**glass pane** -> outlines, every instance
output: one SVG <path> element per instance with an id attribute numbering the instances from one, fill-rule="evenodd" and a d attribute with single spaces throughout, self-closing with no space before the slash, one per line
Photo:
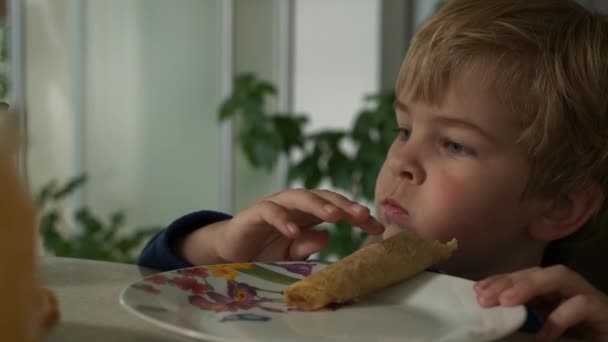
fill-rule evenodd
<path id="1" fill-rule="evenodd" d="M 88 24 L 89 34 L 87 56 L 86 167 L 91 176 L 91 183 L 87 198 L 92 205 L 109 210 L 118 206 L 128 209 L 130 215 L 138 222 L 149 224 L 165 223 L 183 213 L 200 208 L 216 208 L 219 194 L 219 154 L 220 131 L 215 117 L 220 98 L 221 42 L 219 1 L 182 0 L 176 1 L 150 0 L 89 1 Z"/>
<path id="2" fill-rule="evenodd" d="M 53 179 L 63 182 L 83 171 L 89 176 L 80 200 L 68 201 L 70 205 L 85 206 L 105 220 L 108 214 L 117 210 L 124 211 L 128 229 L 149 225 L 163 226 L 182 214 L 202 208 L 210 209 L 219 208 L 219 183 L 221 130 L 216 113 L 221 100 L 222 41 L 221 0 L 131 0 L 79 1 L 57 0 L 40 2 L 26 1 L 27 19 L 27 91 L 29 126 L 29 174 L 32 191 L 36 192 Z"/>

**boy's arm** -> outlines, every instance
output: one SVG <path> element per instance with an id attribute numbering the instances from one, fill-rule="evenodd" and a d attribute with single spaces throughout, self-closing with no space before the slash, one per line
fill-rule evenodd
<path id="1" fill-rule="evenodd" d="M 186 260 L 177 252 L 177 248 L 187 236 L 205 226 L 221 221 L 230 219 L 231 216 L 223 213 L 211 211 L 199 211 L 188 214 L 178 219 L 172 223 L 165 229 L 156 234 L 147 244 L 142 251 L 139 257 L 137 264 L 141 266 L 149 267 L 161 270 L 170 270 L 194 266 Z"/>
<path id="2" fill-rule="evenodd" d="M 209 211 L 190 214 L 176 221 L 150 241 L 141 254 L 138 264 L 165 270 L 187 267 L 194 265 L 205 265 L 222 263 L 249 262 L 255 260 L 273 261 L 286 260 L 303 260 L 324 248 L 328 243 L 328 233 L 309 229 L 323 222 L 335 223 L 342 220 L 363 230 L 372 235 L 382 234 L 385 228 L 371 215 L 368 208 L 337 193 L 327 190 L 288 189 L 264 198 L 238 213 L 234 218 L 224 214 Z"/>

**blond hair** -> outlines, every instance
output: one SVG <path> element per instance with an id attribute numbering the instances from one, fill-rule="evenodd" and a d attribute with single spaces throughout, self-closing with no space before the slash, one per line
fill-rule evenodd
<path id="1" fill-rule="evenodd" d="M 599 184 L 605 195 L 608 191 L 608 21 L 605 15 L 591 13 L 574 1 L 562 0 L 453 0 L 447 2 L 414 36 L 401 69 L 397 85 L 397 96 L 434 103 L 458 73 L 469 68 L 482 68 L 487 71 L 489 83 L 502 103 L 508 108 L 521 128 L 520 143 L 527 147 L 531 170 L 526 194 L 558 195 L 591 183 Z M 600 213 L 606 216 L 607 208 L 605 203 Z"/>
<path id="2" fill-rule="evenodd" d="M 404 93 L 413 98 L 431 102 L 439 97 L 457 73 L 468 67 L 491 67 L 492 84 L 501 100 L 516 115 L 522 130 L 520 142 L 529 148 L 529 155 L 534 167 L 530 183 L 532 192 L 554 193 L 569 189 L 592 178 L 604 187 L 608 185 L 608 22 L 605 17 L 591 13 L 573 1 L 557 0 L 453 0 L 448 2 L 415 35 L 401 70 L 397 85 L 398 96 Z"/>

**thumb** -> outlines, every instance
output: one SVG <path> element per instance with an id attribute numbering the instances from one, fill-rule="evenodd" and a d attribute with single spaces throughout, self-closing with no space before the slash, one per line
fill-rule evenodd
<path id="1" fill-rule="evenodd" d="M 292 242 L 289 249 L 289 256 L 291 260 L 305 260 L 311 255 L 322 250 L 328 245 L 329 241 L 329 236 L 328 232 L 322 231 L 306 230 L 302 230 L 300 237 Z"/>

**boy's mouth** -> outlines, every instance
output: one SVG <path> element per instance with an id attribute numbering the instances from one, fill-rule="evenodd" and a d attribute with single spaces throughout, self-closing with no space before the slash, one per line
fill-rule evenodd
<path id="1" fill-rule="evenodd" d="M 381 202 L 382 209 L 385 215 L 391 218 L 405 218 L 409 216 L 408 211 L 401 206 L 398 202 L 390 198 L 387 198 Z"/>

